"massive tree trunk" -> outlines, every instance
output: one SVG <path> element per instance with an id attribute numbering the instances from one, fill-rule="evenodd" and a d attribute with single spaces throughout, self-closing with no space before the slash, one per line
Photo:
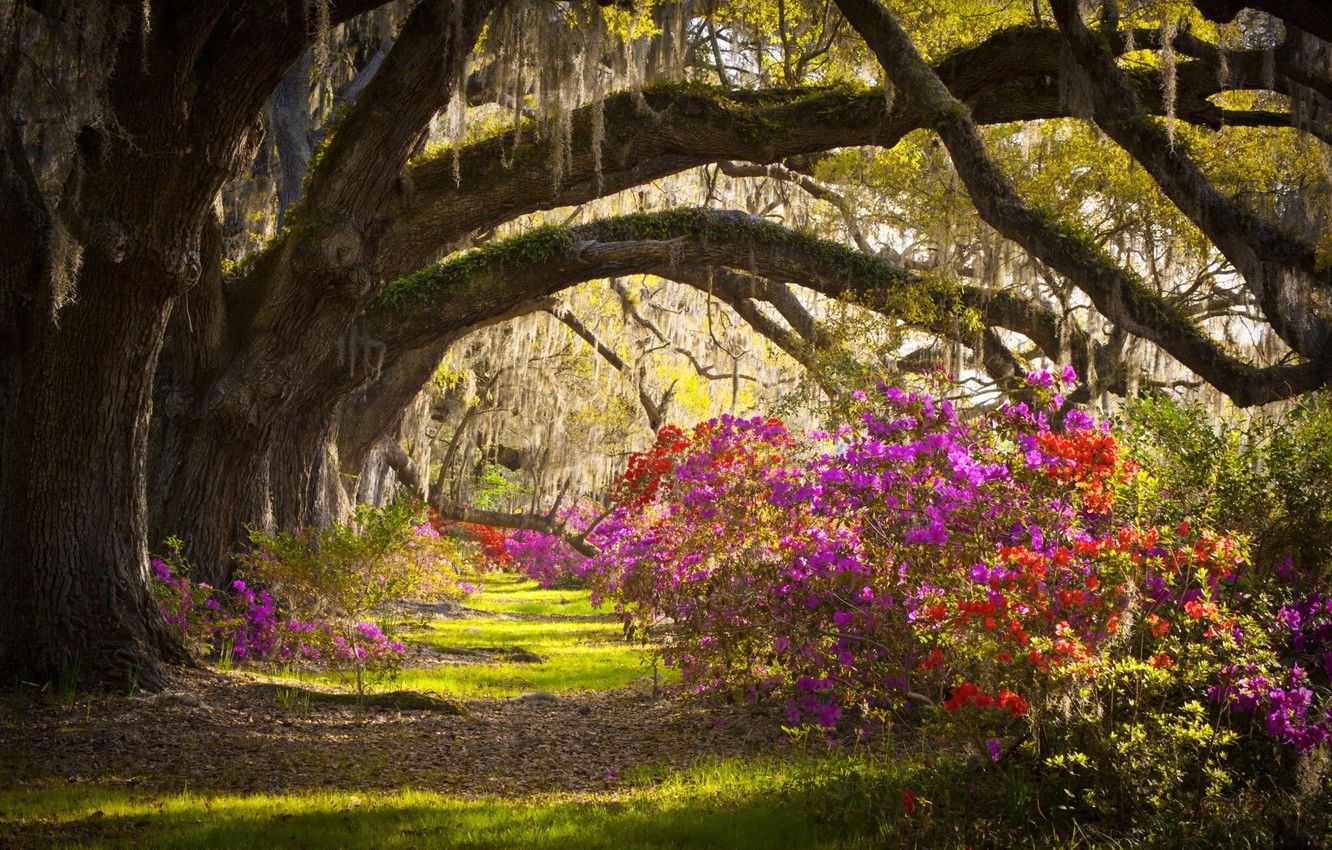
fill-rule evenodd
<path id="1" fill-rule="evenodd" d="M 270 425 L 260 434 L 253 421 L 241 423 L 204 418 L 182 426 L 162 507 L 162 533 L 180 536 L 198 577 L 221 586 L 232 577 L 232 556 L 246 547 L 249 529 L 291 531 L 310 525 L 325 525 L 347 518 L 350 505 L 338 476 L 336 421 L 328 404 L 308 407 L 302 416 Z"/>
<path id="2" fill-rule="evenodd" d="M 6 601 L 0 608 L 0 677 L 41 682 L 63 677 L 151 686 L 163 682 L 161 661 L 184 662 L 188 655 L 161 616 L 147 582 L 146 521 L 146 461 L 153 374 L 173 296 L 169 280 L 153 287 L 133 278 L 143 269 L 95 261 L 86 264 L 79 300 L 61 310 L 58 325 L 35 304 L 20 326 L 23 357 L 17 376 L 17 404 L 5 432 L 4 509 L 0 531 L 0 581 Z"/>
<path id="3" fill-rule="evenodd" d="M 338 420 L 328 405 L 311 405 L 301 417 L 281 425 L 269 451 L 270 486 L 273 498 L 274 525 L 279 529 L 291 531 L 308 526 L 325 526 L 348 519 L 350 498 L 340 477 L 337 446 Z"/>
<path id="4" fill-rule="evenodd" d="M 230 428 L 215 420 L 188 420 L 178 426 L 179 436 L 173 448 L 159 524 L 163 535 L 174 535 L 184 540 L 186 557 L 196 566 L 196 578 L 221 586 L 229 576 L 226 556 L 243 542 L 243 530 L 246 524 L 261 521 L 261 517 L 248 516 L 245 507 L 254 503 L 251 492 L 254 476 L 264 476 L 266 471 L 256 451 L 259 443 L 258 437 L 238 428 Z"/>
<path id="5" fill-rule="evenodd" d="M 8 97 L 0 181 L 0 268 L 27 264 L 33 273 L 0 275 L 0 334 L 4 337 L 0 519 L 0 679 L 42 681 L 71 675 L 88 684 L 160 686 L 168 677 L 164 663 L 186 662 L 189 655 L 161 616 L 148 581 L 146 479 L 154 376 L 173 303 L 217 263 L 204 228 L 222 187 L 253 159 L 261 107 L 303 47 L 305 26 L 299 3 L 254 6 L 202 0 L 156 15 L 161 4 L 143 4 L 155 23 L 137 39 L 118 36 L 125 9 L 109 9 L 104 39 L 86 38 L 80 22 L 36 3 L 31 8 L 53 44 L 73 52 L 72 66 L 106 69 L 105 84 L 90 93 L 75 73 L 72 92 L 59 92 L 60 79 L 42 78 L 40 86 L 56 85 L 55 102 L 69 94 L 79 108 L 59 120 L 76 125 L 58 198 L 38 188 L 19 128 L 30 117 L 18 99 Z M 336 24 L 374 4 L 376 0 L 341 0 L 331 12 Z M 63 267 L 76 286 L 72 294 L 49 271 Z M 40 227 L 12 227 L 28 219 Z M 0 83 L 16 78 L 0 71 Z"/>

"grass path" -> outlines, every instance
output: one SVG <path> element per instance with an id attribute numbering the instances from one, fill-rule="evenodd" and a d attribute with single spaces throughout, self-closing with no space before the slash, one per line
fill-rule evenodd
<path id="1" fill-rule="evenodd" d="M 0 844 L 17 846 L 241 848 L 245 847 L 358 848 L 607 848 L 846 848 L 876 845 L 816 821 L 795 794 L 800 768 L 787 762 L 730 760 L 696 766 L 659 782 L 626 780 L 624 789 L 593 794 L 554 794 L 517 798 L 494 796 L 473 800 L 428 791 L 354 792 L 324 790 L 294 794 L 183 794 L 164 796 L 107 788 L 49 788 L 38 791 L 0 791 Z"/>
<path id="2" fill-rule="evenodd" d="M 63 706 L 19 692 L 0 721 L 0 847 L 447 847 L 472 848 L 845 847 L 847 837 L 795 802 L 809 765 L 783 754 L 779 720 L 738 706 L 703 707 L 678 697 L 654 697 L 649 649 L 624 642 L 615 619 L 593 611 L 586 592 L 545 590 L 513 576 L 494 576 L 479 597 L 411 630 L 411 666 L 381 688 L 446 695 L 462 706 L 462 714 L 324 703 L 291 696 L 336 686 L 332 676 L 266 676 L 244 671 L 201 673 L 184 692 L 152 696 L 88 695 Z M 541 660 L 503 661 L 521 651 Z"/>
<path id="3" fill-rule="evenodd" d="M 543 589 L 524 577 L 500 573 L 486 577 L 481 594 L 466 601 L 461 615 L 433 619 L 406 632 L 404 638 L 412 652 L 408 666 L 394 679 L 376 685 L 379 690 L 405 689 L 456 697 L 511 697 L 533 692 L 558 693 L 626 688 L 632 684 L 676 681 L 674 671 L 655 668 L 651 648 L 624 641 L 622 630 L 613 616 L 593 609 L 587 591 Z M 315 674 L 278 677 L 292 682 L 348 685 L 347 675 Z M 515 654 L 523 654 L 530 660 L 508 661 Z M 476 663 L 493 659 L 494 663 Z"/>

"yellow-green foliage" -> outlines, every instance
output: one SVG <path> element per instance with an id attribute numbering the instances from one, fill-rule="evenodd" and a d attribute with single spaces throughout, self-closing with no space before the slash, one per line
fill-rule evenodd
<path id="1" fill-rule="evenodd" d="M 369 617 L 396 599 L 424 597 L 459 598 L 464 594 L 457 581 L 471 572 L 464 555 L 449 538 L 435 534 L 419 505 L 402 498 L 381 509 L 360 504 L 351 522 L 293 533 L 251 530 L 252 550 L 242 558 L 241 576 L 257 585 L 266 588 L 292 613 L 301 617 L 353 621 Z"/>

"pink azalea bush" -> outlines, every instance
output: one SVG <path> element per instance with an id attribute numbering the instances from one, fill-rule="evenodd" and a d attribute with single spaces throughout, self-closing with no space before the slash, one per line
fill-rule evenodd
<path id="1" fill-rule="evenodd" d="M 354 671 L 359 687 L 367 673 L 382 674 L 397 668 L 405 646 L 385 631 L 389 604 L 409 597 L 456 598 L 465 594 L 468 566 L 415 505 L 403 502 L 380 509 L 360 508 L 354 523 L 298 533 L 251 534 L 255 548 L 242 559 L 241 573 L 225 591 L 190 581 L 178 540 L 170 547 L 172 555 L 152 562 L 156 591 L 167 621 L 181 630 L 188 643 L 201 654 L 247 663 L 299 664 Z"/>
<path id="2" fill-rule="evenodd" d="M 233 580 L 228 590 L 218 590 L 203 582 L 195 584 L 185 575 L 174 572 L 169 561 L 156 557 L 152 562 L 155 592 L 168 622 L 177 628 L 193 650 L 204 656 L 251 663 L 286 663 L 304 661 L 322 665 L 356 660 L 389 664 L 405 650 L 401 643 L 389 640 L 378 624 L 360 621 L 350 626 L 360 638 L 355 645 L 329 623 L 281 616 L 273 596 L 265 589 L 255 589 L 242 579 Z"/>
<path id="3" fill-rule="evenodd" d="M 537 530 L 515 530 L 506 534 L 503 545 L 508 558 L 507 566 L 523 573 L 544 588 L 578 588 L 586 586 L 587 578 L 585 574 L 588 564 L 587 557 L 575 549 L 564 537 Z M 574 505 L 560 511 L 556 518 L 568 535 L 585 536 L 595 546 L 601 539 L 595 531 L 587 535 L 588 528 L 597 520 L 593 509 L 585 505 Z"/>
<path id="4" fill-rule="evenodd" d="M 1029 375 L 1025 397 L 982 417 L 965 418 L 937 393 L 888 387 L 858 398 L 858 421 L 830 432 L 797 439 L 777 419 L 720 417 L 686 434 L 675 429 L 631 465 L 617 506 L 597 529 L 602 552 L 579 570 L 635 629 L 660 632 L 665 657 L 692 690 L 780 701 L 792 721 L 869 735 L 912 717 L 977 746 L 978 757 L 993 764 L 1020 747 L 1076 786 L 1082 765 L 1092 762 L 1125 799 L 1151 799 L 1152 789 L 1188 779 L 1217 796 L 1243 782 L 1241 773 L 1215 769 L 1218 752 L 1235 760 L 1260 759 L 1264 739 L 1306 754 L 1332 739 L 1331 630 L 1326 593 L 1268 580 L 1271 571 L 1251 564 L 1247 538 L 1195 522 L 1161 523 L 1162 502 L 1150 472 L 1139 468 L 1109 425 L 1064 404 L 1076 376 L 1069 370 Z"/>

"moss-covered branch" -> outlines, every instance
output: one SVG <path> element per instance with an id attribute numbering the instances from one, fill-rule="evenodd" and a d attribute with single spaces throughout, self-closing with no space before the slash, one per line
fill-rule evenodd
<path id="1" fill-rule="evenodd" d="M 623 93 L 609 97 L 603 105 L 576 109 L 571 118 L 570 161 L 558 186 L 549 175 L 553 147 L 563 141 L 516 130 L 419 159 L 409 170 L 410 192 L 387 220 L 379 271 L 388 280 L 399 278 L 439 257 L 440 248 L 475 230 L 492 227 L 529 212 L 580 203 L 694 167 L 720 161 L 769 163 L 793 156 L 852 146 L 893 146 L 905 135 L 930 123 L 916 100 L 900 96 L 888 110 L 880 90 L 845 85 L 738 91 L 707 84 L 669 82 L 647 87 L 641 94 Z M 980 44 L 957 52 L 939 62 L 936 71 L 953 98 L 966 105 L 976 123 L 989 124 L 1067 117 L 1071 113 L 1060 93 L 1062 39 L 1058 31 L 1048 27 L 1025 27 L 998 31 Z M 1199 59 L 1180 63 L 1179 119 L 1214 128 L 1222 122 L 1221 111 L 1206 99 L 1222 88 L 1215 70 Z M 1145 72 L 1131 77 L 1147 108 L 1161 114 L 1160 75 Z M 594 151 L 595 125 L 605 126 L 605 139 Z M 461 180 L 455 182 L 454 155 Z"/>
<path id="2" fill-rule="evenodd" d="M 437 264 L 394 283 L 371 308 L 368 327 L 389 345 L 389 355 L 505 317 L 562 288 L 587 280 L 636 273 L 650 273 L 710 290 L 740 311 L 749 299 L 770 300 L 791 323 L 793 333 L 770 321 L 758 329 L 800 362 L 810 364 L 813 351 L 824 346 L 816 329 L 802 326 L 801 317 L 781 308 L 785 282 L 797 284 L 832 297 L 847 299 L 899 321 L 946 337 L 970 340 L 983 328 L 1000 327 L 1028 336 L 1052 358 L 1060 355 L 1058 320 L 1048 310 L 1010 294 L 993 294 L 942 276 L 907 271 L 882 258 L 739 212 L 691 208 L 655 213 L 633 214 L 568 228 L 541 227 Z M 1022 366 L 991 338 L 982 354 L 998 371 L 995 377 L 1010 376 Z M 762 313 L 752 316 L 741 316 L 763 323 Z M 709 279 L 706 268 L 720 270 Z"/>
<path id="3" fill-rule="evenodd" d="M 1296 365 L 1261 368 L 1245 362 L 1215 342 L 1175 307 L 1153 290 L 1134 271 L 1121 267 L 1104 249 L 1073 223 L 1062 221 L 1026 203 L 988 151 L 966 104 L 958 100 L 924 61 L 897 19 L 875 0 L 837 0 L 840 7 L 902 91 L 917 102 L 944 143 L 976 209 L 987 223 L 1068 279 L 1088 296 L 1100 313 L 1130 333 L 1152 341 L 1243 407 L 1292 396 L 1327 384 L 1328 365 L 1320 360 Z"/>
<path id="4" fill-rule="evenodd" d="M 1078 75 L 1095 95 L 1091 100 L 1091 115 L 1098 127 L 1142 165 L 1169 198 L 1208 237 L 1244 277 L 1274 331 L 1297 353 L 1314 359 L 1327 355 L 1331 329 L 1313 307 L 1317 290 L 1332 291 L 1332 266 L 1321 264 L 1314 241 L 1263 219 L 1243 204 L 1219 191 L 1198 166 L 1182 141 L 1171 137 L 1168 130 L 1146 116 L 1135 88 L 1119 68 L 1109 47 L 1083 23 L 1077 0 L 1054 0 L 1052 7 L 1077 65 L 1065 72 Z"/>
<path id="5" fill-rule="evenodd" d="M 654 213 L 629 214 L 576 227 L 535 229 L 430 267 L 391 285 L 369 312 L 370 327 L 393 348 L 413 349 L 437 338 L 500 319 L 521 305 L 583 281 L 642 272 L 680 280 L 680 269 L 728 268 L 762 279 L 798 284 L 832 297 L 850 300 L 904 323 L 945 336 L 967 335 L 989 328 L 1003 328 L 1027 336 L 1053 359 L 1061 355 L 1058 319 L 1049 310 L 1011 293 L 991 293 L 950 278 L 905 270 L 881 258 L 738 212 L 690 208 Z M 1034 242 L 1065 267 L 1080 275 L 1102 312 L 1138 335 L 1150 339 L 1243 405 L 1287 397 L 1323 384 L 1322 373 L 1312 364 L 1260 368 L 1240 360 L 1202 332 L 1187 316 L 1117 265 L 1081 233 L 1042 223 L 1050 232 Z M 1086 333 L 1076 329 L 1070 342 L 1078 359 L 1086 358 Z M 1109 365 L 1098 356 L 1098 373 Z M 1028 210 L 1027 215 L 1040 222 L 1039 213 Z"/>

